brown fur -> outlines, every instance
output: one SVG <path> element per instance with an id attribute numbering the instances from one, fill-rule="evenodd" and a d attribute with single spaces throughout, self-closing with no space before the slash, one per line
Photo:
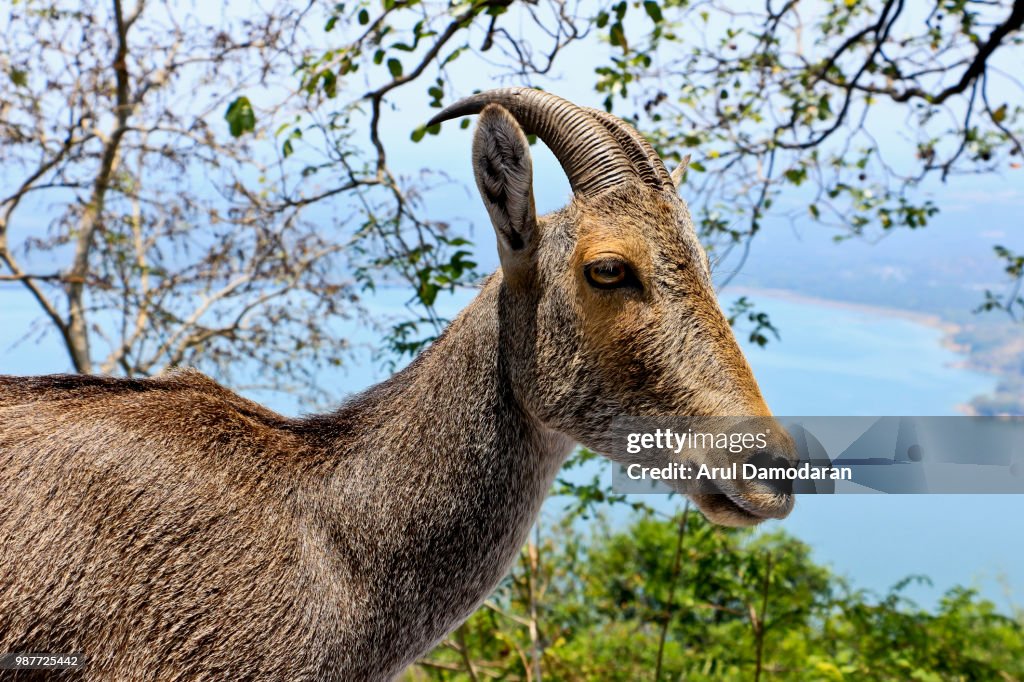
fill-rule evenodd
<path id="1" fill-rule="evenodd" d="M 389 680 L 464 620 L 506 574 L 573 442 L 582 442 L 622 462 L 630 459 L 607 437 L 609 420 L 618 415 L 768 415 L 768 410 L 715 298 L 705 260 L 683 201 L 632 182 L 539 219 L 534 216 L 527 142 L 507 112 L 493 106 L 483 111 L 474 146 L 478 183 L 498 232 L 502 267 L 437 342 L 406 369 L 329 414 L 289 420 L 187 369 L 144 381 L 80 376 L 0 377 L 0 651 L 84 652 L 88 680 L 310 679 Z M 788 514 L 792 499 L 754 488 L 696 497 L 711 519 L 740 526 Z M 643 285 L 642 291 L 597 291 L 586 282 L 581 269 L 590 257 L 610 252 L 631 263 Z M 786 442 L 772 445 L 790 458 Z"/>

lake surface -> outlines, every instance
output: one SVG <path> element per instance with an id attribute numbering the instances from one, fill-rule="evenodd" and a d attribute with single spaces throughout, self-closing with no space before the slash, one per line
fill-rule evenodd
<path id="1" fill-rule="evenodd" d="M 769 406 L 779 415 L 949 415 L 974 395 L 992 389 L 994 378 L 955 366 L 961 357 L 941 344 L 943 331 L 898 317 L 747 292 L 759 307 L 769 313 L 782 338 L 762 349 L 743 344 Z M 933 604 L 940 593 L 955 583 L 979 587 L 988 598 L 1005 607 L 1011 594 L 1024 601 L 1024 496 L 839 495 L 835 496 L 802 496 L 789 519 L 764 524 L 761 529 L 784 528 L 812 546 L 816 560 L 832 564 L 837 572 L 848 575 L 855 585 L 880 592 L 911 573 L 931 576 L 936 587 L 916 586 L 908 592 L 924 604 Z M 30 300 L 18 291 L 0 287 L 0 373 L 25 374 L 67 371 L 66 355 L 52 336 L 10 348 L 38 315 Z M 365 330 L 353 330 L 354 343 L 364 345 L 348 370 L 323 378 L 322 384 L 335 383 L 339 395 L 353 393 L 387 376 L 388 371 L 370 358 L 376 335 Z M 372 308 L 382 314 L 400 314 L 407 293 L 385 289 L 372 299 Z M 453 316 L 475 295 L 466 290 L 439 300 L 442 315 Z M 252 396 L 287 414 L 299 411 L 298 403 L 285 397 Z M 682 502 L 664 497 L 645 496 L 669 512 Z M 599 473 L 610 478 L 610 466 L 602 460 L 585 474 Z M 563 503 L 553 498 L 546 507 L 554 514 Z"/>
<path id="2" fill-rule="evenodd" d="M 781 415 L 908 415 L 921 416 L 958 414 L 957 406 L 967 402 L 972 396 L 992 390 L 997 382 L 991 376 L 957 366 L 964 358 L 942 344 L 944 331 L 905 318 L 869 311 L 755 294 L 751 298 L 768 313 L 774 325 L 780 330 L 781 341 L 773 341 L 764 349 L 740 339 L 772 411 Z"/>

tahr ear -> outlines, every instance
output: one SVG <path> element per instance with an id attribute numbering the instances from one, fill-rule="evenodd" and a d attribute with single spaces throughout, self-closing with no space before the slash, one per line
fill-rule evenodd
<path id="1" fill-rule="evenodd" d="M 691 157 L 688 153 L 671 173 L 671 178 L 677 191 L 687 171 Z"/>
<path id="2" fill-rule="evenodd" d="M 482 109 L 474 137 L 472 155 L 475 179 L 497 235 L 499 253 L 504 276 L 511 281 L 519 279 L 531 270 L 538 232 L 536 212 L 532 187 L 532 162 L 526 137 L 518 123 L 508 111 L 499 105 L 492 104 Z"/>

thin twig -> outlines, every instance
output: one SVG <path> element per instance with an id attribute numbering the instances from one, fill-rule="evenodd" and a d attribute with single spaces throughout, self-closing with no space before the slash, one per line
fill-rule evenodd
<path id="1" fill-rule="evenodd" d="M 674 602 L 676 583 L 681 572 L 681 562 L 683 542 L 686 534 L 690 508 L 690 503 L 687 499 L 679 525 L 679 529 L 673 562 L 673 567 L 668 586 L 669 593 L 659 637 L 656 665 L 654 677 L 654 682 L 660 682 L 662 672 L 664 651 L 669 627 L 674 607 Z"/>

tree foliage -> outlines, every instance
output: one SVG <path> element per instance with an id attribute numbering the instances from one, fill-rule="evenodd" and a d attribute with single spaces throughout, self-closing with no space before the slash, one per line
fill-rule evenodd
<path id="1" fill-rule="evenodd" d="M 767 214 L 834 226 L 836 239 L 926 226 L 939 207 L 918 190 L 929 180 L 945 183 L 962 174 L 1018 173 L 1024 160 L 1024 88 L 1014 65 L 1020 61 L 1024 7 L 1018 2 L 932 2 L 848 0 L 816 3 L 770 2 L 755 10 L 738 10 L 729 2 L 666 3 L 657 13 L 646 11 L 653 25 L 630 42 L 622 40 L 633 3 L 619 2 L 597 20 L 606 23 L 609 41 L 622 49 L 599 73 L 597 88 L 606 93 L 605 106 L 632 110 L 640 128 L 656 136 L 664 152 L 697 148 L 696 177 L 688 187 L 704 236 L 724 254 L 739 247 L 738 271 Z M 987 308 L 1013 308 L 1022 276 L 1006 250 L 998 246 L 995 253 L 1008 261 L 1009 292 L 988 297 Z"/>
<path id="2" fill-rule="evenodd" d="M 644 680 L 954 680 L 1024 680 L 1024 621 L 999 612 L 992 603 L 963 587 L 949 589 L 933 610 L 922 609 L 904 595 L 916 578 L 903 581 L 881 596 L 849 588 L 847 582 L 813 560 L 809 547 L 780 530 L 767 533 L 729 530 L 710 525 L 695 511 L 671 520 L 641 513 L 624 527 L 600 523 L 582 527 L 567 517 L 535 538 L 508 579 L 486 604 L 452 637 L 404 677 L 410 680 Z"/>
<path id="3" fill-rule="evenodd" d="M 605 107 L 636 122 L 668 159 L 696 153 L 686 191 L 705 242 L 724 260 L 735 248 L 742 252 L 733 268 L 741 268 L 751 242 L 769 214 L 831 225 L 837 238 L 926 226 L 939 208 L 918 189 L 933 177 L 943 182 L 964 174 L 1014 172 L 1022 163 L 1022 85 L 1013 71 L 1019 52 L 1024 11 L 1019 3 L 947 1 L 919 5 L 891 0 L 824 0 L 816 3 L 782 2 L 744 11 L 720 2 L 620 2 L 474 3 L 385 2 L 377 12 L 360 3 L 347 9 L 367 28 L 357 41 L 325 55 L 315 69 L 349 77 L 359 72 L 375 83 L 384 63 L 394 80 L 364 95 L 372 104 L 371 137 L 380 151 L 380 106 L 391 91 L 423 77 L 430 107 L 480 86 L 465 82 L 459 63 L 485 64 L 508 81 L 544 85 L 558 57 L 572 42 L 602 40 L 608 46 L 586 67 L 593 67 L 594 89 L 603 94 Z M 543 36 L 548 44 L 536 50 L 527 36 Z M 416 128 L 411 135 L 416 142 L 435 129 Z M 395 72 L 394 63 L 414 63 L 413 68 Z M 1007 269 L 1013 283 L 1021 275 Z"/>
<path id="4" fill-rule="evenodd" d="M 316 8 L 296 9 L 287 3 L 265 6 L 253 17 L 249 7 L 228 4 L 193 14 L 172 3 L 67 3 L 32 0 L 11 5 L 0 21 L 5 40 L 0 69 L 0 285 L 25 287 L 43 315 L 34 332 L 58 334 L 74 371 L 147 376 L 173 365 L 195 365 L 238 387 L 309 391 L 321 368 L 343 363 L 347 346 L 340 322 L 366 313 L 359 296 L 379 280 L 404 281 L 418 292 L 427 322 L 437 322 L 430 306 L 438 288 L 473 278 L 473 265 L 461 240 L 443 222 L 421 219 L 411 210 L 417 201 L 379 160 L 368 161 L 352 140 L 355 105 L 323 115 L 321 93 L 301 90 L 296 73 L 317 56 L 303 41 Z"/>
<path id="5" fill-rule="evenodd" d="M 230 133 L 220 114 L 238 90 L 275 88 L 274 79 L 292 68 L 283 51 L 293 45 L 300 15 L 280 4 L 260 16 L 218 24 L 203 22 L 169 3 L 126 5 L 114 3 L 25 2 L 12 5 L 3 21 L 6 48 L 0 59 L 5 97 L 0 113 L 0 157 L 3 197 L 0 201 L 0 260 L 6 267 L 4 278 L 26 287 L 44 312 L 44 328 L 60 334 L 74 370 L 148 376 L 169 365 L 194 364 L 241 383 L 231 370 L 244 362 L 267 384 L 280 388 L 297 379 L 313 377 L 317 364 L 337 362 L 345 341 L 333 336 L 330 323 L 355 311 L 352 279 L 340 265 L 345 244 L 331 238 L 300 213 L 301 175 L 281 176 L 280 159 L 265 154 L 240 133 L 253 129 L 253 106 L 245 98 L 233 100 Z M 302 102 L 286 95 L 269 105 L 276 115 L 302 109 Z"/>

